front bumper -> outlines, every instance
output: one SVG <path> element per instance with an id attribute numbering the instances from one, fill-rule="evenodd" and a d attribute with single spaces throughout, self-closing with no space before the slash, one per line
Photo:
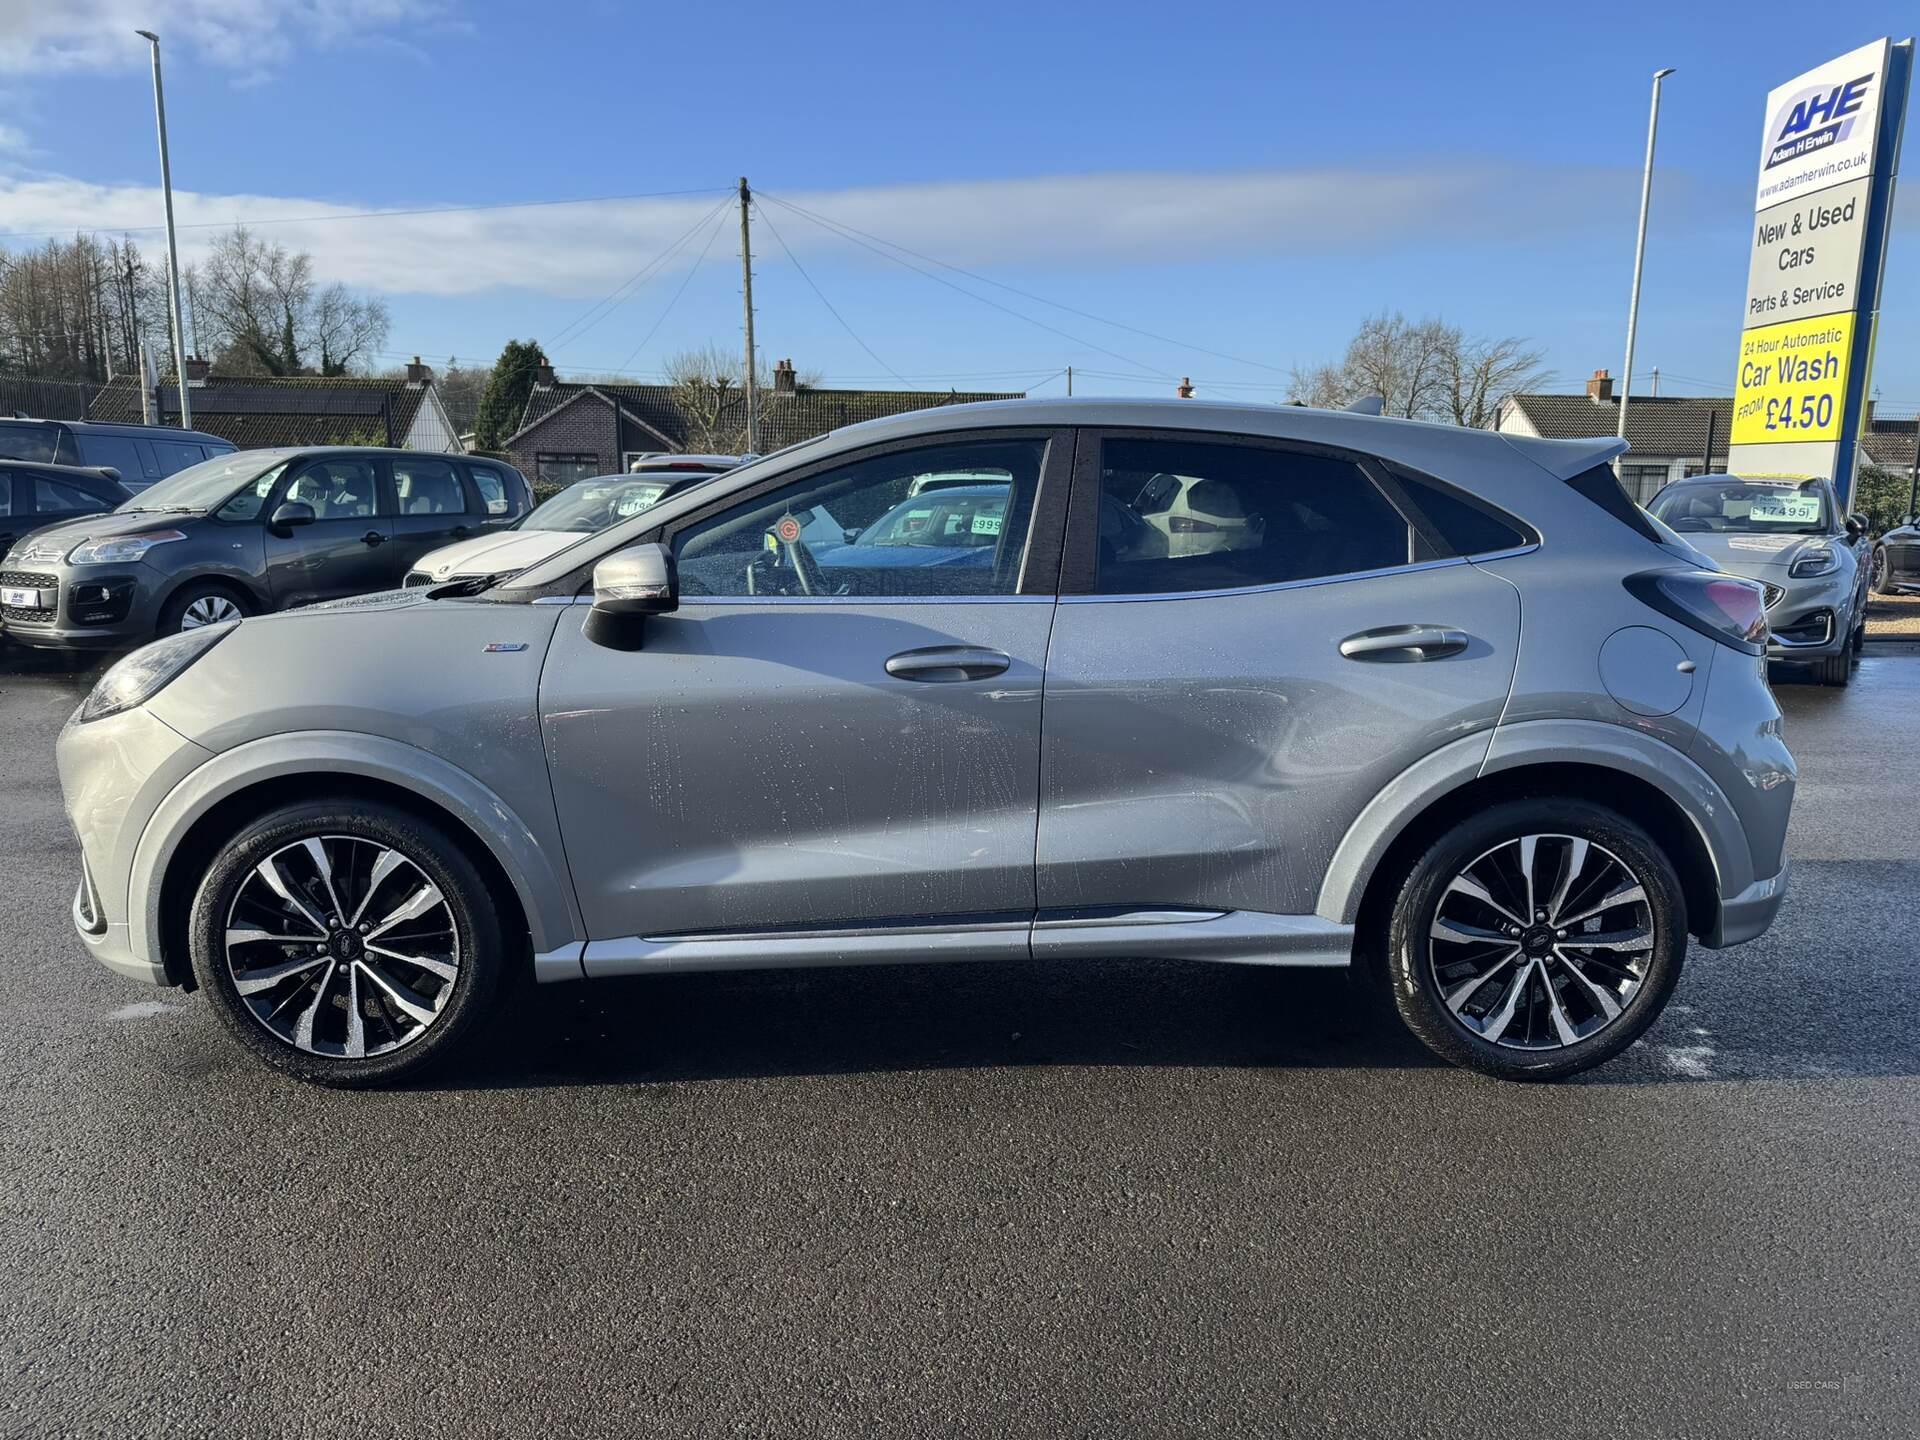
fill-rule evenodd
<path id="1" fill-rule="evenodd" d="M 116 973 L 153 984 L 174 984 L 159 954 L 143 953 L 132 941 L 130 923 L 133 903 L 145 904 L 146 877 L 133 874 L 133 859 L 146 825 L 163 800 L 189 774 L 214 754 L 184 737 L 141 707 L 84 724 L 70 719 L 56 745 L 56 759 L 66 811 L 81 847 L 81 875 L 72 908 L 76 931 L 95 959 Z"/>
<path id="2" fill-rule="evenodd" d="M 0 623 L 9 639 L 30 646 L 55 649 L 124 649 L 153 639 L 163 579 L 145 565 L 67 567 L 63 564 L 39 563 L 0 571 Z"/>
<path id="3" fill-rule="evenodd" d="M 1853 631 L 1858 621 L 1853 600 L 1853 576 L 1845 574 L 1802 580 L 1790 580 L 1775 574 L 1764 581 L 1772 598 L 1766 610 L 1770 632 L 1766 656 L 1771 662 L 1812 663 L 1845 653 L 1851 645 Z"/>

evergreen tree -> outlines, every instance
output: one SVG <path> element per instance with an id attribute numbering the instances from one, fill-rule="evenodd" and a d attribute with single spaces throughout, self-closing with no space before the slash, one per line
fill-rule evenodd
<path id="1" fill-rule="evenodd" d="M 497 361 L 482 393 L 474 425 L 474 442 L 477 449 L 490 451 L 498 449 L 503 441 L 518 429 L 535 379 L 536 367 L 547 363 L 537 341 L 508 341 Z"/>

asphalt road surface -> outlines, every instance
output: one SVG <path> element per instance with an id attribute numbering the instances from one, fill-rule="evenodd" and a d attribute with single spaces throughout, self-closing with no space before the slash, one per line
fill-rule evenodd
<path id="1" fill-rule="evenodd" d="M 354 1095 L 304 1087 L 250 1064 L 198 998 L 119 981 L 92 964 L 68 929 L 76 856 L 59 808 L 49 745 L 91 676 L 0 652 L 0 1097 L 0 1432 L 9 1435 L 1256 1435 L 1912 1435 L 1920 1430 L 1920 1015 L 1913 964 L 1920 921 L 1920 650 L 1876 646 L 1848 692 L 1780 684 L 1802 780 L 1792 833 L 1793 893 L 1773 933 L 1741 950 L 1694 953 L 1672 1008 L 1646 1040 L 1601 1072 L 1556 1088 L 1503 1085 L 1434 1065 L 1408 1040 L 1355 1019 L 1339 977 L 1161 963 L 923 967 L 664 979 L 530 992 L 467 1065 L 412 1090 Z"/>

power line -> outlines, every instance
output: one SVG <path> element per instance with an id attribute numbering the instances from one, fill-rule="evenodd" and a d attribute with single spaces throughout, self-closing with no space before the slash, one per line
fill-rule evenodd
<path id="1" fill-rule="evenodd" d="M 609 314 L 668 262 L 695 234 L 725 208 L 728 202 L 723 199 L 701 217 L 673 243 L 550 339 L 548 344 L 555 349 L 570 339 L 576 340 Z"/>
<path id="2" fill-rule="evenodd" d="M 1281 367 L 1214 350 L 1117 321 L 1059 302 L 911 249 L 841 222 L 833 222 L 848 231 L 940 267 L 1044 305 L 1149 339 L 1254 368 L 1285 374 Z M 773 199 L 810 218 L 823 218 L 792 203 L 769 195 Z"/>
<path id="3" fill-rule="evenodd" d="M 1140 369 L 1150 369 L 1145 363 L 1048 324 L 968 289 L 877 246 L 841 227 L 837 223 L 805 211 L 777 197 L 761 192 L 763 198 L 768 199 L 857 245 L 974 300 L 1057 336 Z"/>
<path id="4" fill-rule="evenodd" d="M 788 258 L 822 304 L 860 348 L 884 370 L 904 384 L 905 380 L 863 340 L 827 298 L 799 261 L 762 206 L 756 203 L 755 209 Z"/>
<path id="5" fill-rule="evenodd" d="M 680 285 L 642 340 L 622 361 L 622 367 L 626 366 L 643 351 L 673 310 L 688 287 L 694 275 L 705 261 L 723 225 L 723 219 L 716 218 L 699 255 L 683 277 Z M 726 207 L 723 200 L 722 211 Z"/>
<path id="6" fill-rule="evenodd" d="M 355 212 L 338 212 L 317 215 L 256 217 L 242 220 L 181 223 L 175 229 L 228 229 L 240 224 L 249 227 L 265 225 L 308 224 L 350 220 L 371 220 L 548 207 L 591 205 L 714 194 L 721 188 L 708 186 L 695 189 L 590 197 Z M 111 235 L 156 232 L 166 228 L 160 225 L 139 226 L 76 226 L 38 232 L 0 231 L 0 239 L 21 238 L 55 238 L 70 234 Z"/>

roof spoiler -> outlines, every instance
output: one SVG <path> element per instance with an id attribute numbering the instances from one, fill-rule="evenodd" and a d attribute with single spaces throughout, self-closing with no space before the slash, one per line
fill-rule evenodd
<path id="1" fill-rule="evenodd" d="M 1503 437 L 1511 446 L 1559 479 L 1566 480 L 1598 465 L 1610 462 L 1628 450 L 1628 442 L 1617 437 L 1597 437 L 1585 439 L 1546 439 L 1502 433 Z"/>

